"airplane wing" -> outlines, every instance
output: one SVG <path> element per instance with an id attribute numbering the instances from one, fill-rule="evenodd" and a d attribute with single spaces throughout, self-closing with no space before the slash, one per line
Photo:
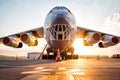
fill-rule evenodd
<path id="1" fill-rule="evenodd" d="M 44 36 L 44 32 L 43 27 L 40 27 L 38 28 L 26 31 L 25 31 L 18 33 L 14 34 L 3 37 L 0 38 L 0 43 L 2 43 L 7 46 L 10 46 L 16 48 L 21 48 L 23 46 L 22 42 L 28 45 L 29 46 L 37 46 L 38 43 L 37 38 L 43 38 Z"/>
<path id="2" fill-rule="evenodd" d="M 79 38 L 83 38 L 83 42 L 84 46 L 91 46 L 96 43 L 98 43 L 98 46 L 101 48 L 105 48 L 111 46 L 113 46 L 119 43 L 120 41 L 120 37 L 118 36 L 106 33 L 94 30 L 81 27 L 77 27 L 77 37 Z"/>

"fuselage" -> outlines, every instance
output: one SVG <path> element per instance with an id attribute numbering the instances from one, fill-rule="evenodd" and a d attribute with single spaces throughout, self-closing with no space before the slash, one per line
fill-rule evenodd
<path id="1" fill-rule="evenodd" d="M 56 7 L 54 8 L 50 11 L 46 17 L 44 26 L 45 38 L 50 47 L 54 49 L 65 49 L 71 47 L 73 43 L 76 36 L 74 35 L 76 35 L 76 31 L 77 27 L 76 26 L 76 22 L 74 17 L 72 13 L 67 8 L 63 7 Z"/>

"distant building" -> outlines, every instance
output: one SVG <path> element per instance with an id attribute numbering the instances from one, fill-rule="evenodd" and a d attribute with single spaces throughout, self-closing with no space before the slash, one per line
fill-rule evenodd
<path id="1" fill-rule="evenodd" d="M 114 54 L 113 53 L 112 58 L 120 58 L 120 54 Z"/>
<path id="2" fill-rule="evenodd" d="M 38 59 L 39 55 L 40 57 L 40 52 L 29 52 L 27 58 L 30 59 Z"/>
<path id="3" fill-rule="evenodd" d="M 41 54 L 41 52 L 30 52 L 28 53 L 27 54 L 27 58 L 30 59 L 38 59 Z M 47 59 L 47 55 L 46 54 L 48 53 L 43 53 L 42 58 L 43 59 Z"/>

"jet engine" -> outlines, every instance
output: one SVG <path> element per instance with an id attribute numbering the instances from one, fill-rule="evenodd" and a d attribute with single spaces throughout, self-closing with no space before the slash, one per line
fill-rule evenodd
<path id="1" fill-rule="evenodd" d="M 16 37 L 6 37 L 2 39 L 2 42 L 4 45 L 16 48 L 20 48 L 24 45 L 20 42 L 19 43 L 19 39 Z"/>
<path id="2" fill-rule="evenodd" d="M 102 39 L 103 42 L 99 42 L 98 46 L 101 48 L 107 48 L 107 47 L 115 45 L 119 43 L 119 39 L 117 37 L 106 35 L 104 35 Z"/>
<path id="3" fill-rule="evenodd" d="M 88 32 L 86 35 L 86 36 L 83 41 L 85 47 L 86 46 L 91 46 L 99 41 L 101 36 L 99 33 L 93 32 Z"/>
<path id="4" fill-rule="evenodd" d="M 20 40 L 24 43 L 29 45 L 27 46 L 37 46 L 38 44 L 38 42 L 36 38 L 33 33 L 24 33 L 20 35 Z"/>

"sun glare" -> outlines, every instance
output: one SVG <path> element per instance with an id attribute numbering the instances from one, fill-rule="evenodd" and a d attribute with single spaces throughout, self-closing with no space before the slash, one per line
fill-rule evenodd
<path id="1" fill-rule="evenodd" d="M 75 49 L 74 54 L 85 55 L 89 55 L 91 52 L 92 51 L 90 47 L 87 47 L 83 45 L 83 39 L 79 38 L 76 38 L 73 44 L 73 46 Z"/>
<path id="2" fill-rule="evenodd" d="M 80 38 L 76 38 L 73 44 L 74 48 L 75 47 L 83 46 L 83 40 Z"/>
<path id="3" fill-rule="evenodd" d="M 76 38 L 73 44 L 73 46 L 75 49 L 74 54 L 85 55 L 89 55 L 94 52 L 91 51 L 93 51 L 91 47 L 85 46 L 83 44 L 83 39 L 81 38 Z M 40 39 L 39 43 L 40 41 L 40 45 L 37 47 L 40 47 L 41 45 L 42 49 L 43 49 L 46 43 L 45 39 Z"/>

